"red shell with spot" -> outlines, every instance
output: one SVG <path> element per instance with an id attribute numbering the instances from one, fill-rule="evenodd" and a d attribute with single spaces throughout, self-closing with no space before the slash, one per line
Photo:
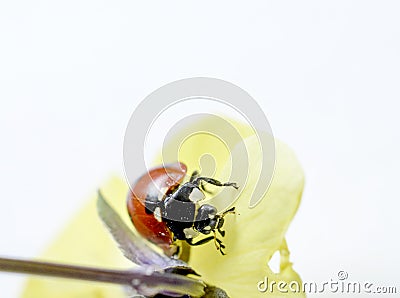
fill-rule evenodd
<path id="1" fill-rule="evenodd" d="M 146 213 L 145 206 L 145 201 L 147 196 L 164 197 L 177 188 L 183 180 L 187 172 L 187 168 L 185 164 L 178 162 L 172 164 L 168 164 L 164 166 L 152 169 L 150 171 L 139 178 L 128 195 L 127 204 L 128 212 L 133 223 L 138 233 L 151 242 L 162 248 L 167 254 L 171 254 L 172 234 L 164 222 L 158 221 L 154 215 Z"/>

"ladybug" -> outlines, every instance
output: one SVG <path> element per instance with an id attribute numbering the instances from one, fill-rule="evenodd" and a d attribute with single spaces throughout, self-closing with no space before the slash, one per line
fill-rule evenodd
<path id="1" fill-rule="evenodd" d="M 151 242 L 162 248 L 167 255 L 174 256 L 178 255 L 176 240 L 182 240 L 193 246 L 200 245 L 213 240 L 217 249 L 224 255 L 224 246 L 221 240 L 217 238 L 216 231 L 224 238 L 226 232 L 221 229 L 224 223 L 224 216 L 229 213 L 235 213 L 235 206 L 219 214 L 217 209 L 209 204 L 198 204 L 201 200 L 205 199 L 205 182 L 220 187 L 233 187 L 238 190 L 236 183 L 231 182 L 223 183 L 212 178 L 199 176 L 197 171 L 193 172 L 189 181 L 181 184 L 187 172 L 187 166 L 181 162 L 177 162 L 152 169 L 138 179 L 132 189 L 128 194 L 127 207 L 130 218 L 138 233 Z M 196 242 L 193 240 L 201 234 L 208 235 L 212 233 L 214 234 Z"/>

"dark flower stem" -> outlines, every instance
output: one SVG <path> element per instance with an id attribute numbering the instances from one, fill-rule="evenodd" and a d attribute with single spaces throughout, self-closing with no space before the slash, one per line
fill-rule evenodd
<path id="1" fill-rule="evenodd" d="M 31 274 L 49 276 L 66 278 L 79 279 L 83 280 L 104 282 L 120 284 L 131 284 L 131 281 L 137 277 L 135 273 L 131 272 L 114 270 L 102 269 L 78 266 L 65 265 L 45 262 L 16 259 L 6 258 L 0 258 L 0 270 L 2 271 L 27 274 Z"/>
<path id="2" fill-rule="evenodd" d="M 0 271 L 47 276 L 66 278 L 91 281 L 111 283 L 125 285 L 143 290 L 143 286 L 151 291 L 154 290 L 156 294 L 161 289 L 172 291 L 177 293 L 188 294 L 199 297 L 204 294 L 203 290 L 205 285 L 202 281 L 175 274 L 155 272 L 144 269 L 126 270 L 114 270 L 62 264 L 38 261 L 25 260 L 0 257 Z"/>

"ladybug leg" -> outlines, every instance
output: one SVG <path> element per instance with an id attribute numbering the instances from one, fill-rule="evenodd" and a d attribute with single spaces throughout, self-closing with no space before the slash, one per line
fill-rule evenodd
<path id="1" fill-rule="evenodd" d="M 232 182 L 229 182 L 223 183 L 215 179 L 207 177 L 197 177 L 192 181 L 195 185 L 199 186 L 202 181 L 203 181 L 210 184 L 221 187 L 226 186 L 231 186 L 237 189 L 239 188 L 236 183 Z"/>
<path id="2" fill-rule="evenodd" d="M 217 230 L 222 237 L 225 237 L 225 231 L 223 230 L 220 229 L 222 228 L 218 228 Z"/>
<path id="3" fill-rule="evenodd" d="M 225 247 L 225 246 L 220 239 L 217 238 L 215 231 L 213 231 L 214 242 L 216 249 L 220 251 L 222 255 L 226 255 L 225 254 L 223 250 Z"/>
<path id="4" fill-rule="evenodd" d="M 199 176 L 199 172 L 196 170 L 194 171 L 193 171 L 189 181 L 192 182 Z"/>
<path id="5" fill-rule="evenodd" d="M 192 238 L 188 239 L 186 239 L 186 242 L 191 246 L 196 246 L 204 244 L 209 242 L 212 240 L 214 240 L 214 242 L 216 249 L 220 251 L 222 255 L 226 255 L 225 254 L 223 250 L 225 247 L 225 246 L 220 239 L 218 239 L 215 233 L 215 231 L 213 231 L 213 233 L 214 235 L 203 239 L 197 242 L 193 243 L 193 239 Z"/>
<path id="6" fill-rule="evenodd" d="M 216 227 L 216 229 L 220 234 L 223 238 L 225 235 L 225 231 L 221 229 L 224 223 L 224 217 L 228 214 L 236 214 L 235 209 L 235 207 L 233 207 L 225 211 L 220 215 L 216 215 L 217 220 L 218 218 L 218 223 Z"/>
<path id="7" fill-rule="evenodd" d="M 211 236 L 206 238 L 205 238 L 197 242 L 193 243 L 193 238 L 187 239 L 186 240 L 187 243 L 191 246 L 196 246 L 201 245 L 207 243 L 215 238 L 213 237 L 215 236 Z"/>
<path id="8" fill-rule="evenodd" d="M 235 207 L 231 207 L 231 208 L 223 212 L 220 216 L 222 218 L 228 214 L 236 214 Z"/>
<path id="9" fill-rule="evenodd" d="M 215 227 L 215 231 L 216 229 L 223 238 L 225 235 L 225 231 L 222 230 L 222 227 L 224 223 L 224 219 L 223 216 L 217 215 L 216 214 L 217 219 L 217 223 Z"/>
<path id="10" fill-rule="evenodd" d="M 192 174 L 190 178 L 189 182 L 193 182 L 195 179 L 199 177 L 199 171 L 195 170 Z M 213 192 L 211 191 L 206 189 L 204 185 L 204 182 L 200 182 L 199 187 L 205 192 L 209 194 L 213 194 Z"/>
<path id="11" fill-rule="evenodd" d="M 205 192 L 208 194 L 213 194 L 214 192 L 207 189 L 206 188 L 204 182 L 201 182 L 200 184 L 200 188 Z"/>

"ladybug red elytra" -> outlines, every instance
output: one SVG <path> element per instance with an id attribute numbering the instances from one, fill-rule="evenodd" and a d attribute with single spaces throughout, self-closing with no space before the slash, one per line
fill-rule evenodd
<path id="1" fill-rule="evenodd" d="M 139 178 L 128 195 L 127 204 L 128 213 L 138 233 L 151 242 L 162 248 L 167 255 L 171 256 L 177 253 L 177 248 L 174 244 L 176 240 L 184 240 L 191 246 L 204 244 L 213 239 L 218 250 L 224 255 L 223 249 L 225 248 L 221 240 L 217 238 L 216 231 L 224 238 L 225 233 L 222 229 L 224 222 L 224 216 L 229 213 L 234 213 L 235 207 L 229 209 L 220 214 L 214 206 L 207 204 L 200 205 L 199 202 L 205 198 L 204 182 L 221 187 L 229 186 L 238 189 L 236 183 L 229 182 L 223 183 L 212 178 L 199 176 L 197 171 L 193 172 L 189 181 L 181 184 L 187 172 L 187 168 L 185 164 L 178 162 L 152 169 Z M 194 243 L 194 238 L 201 234 L 209 236 L 210 232 L 214 234 Z"/>

